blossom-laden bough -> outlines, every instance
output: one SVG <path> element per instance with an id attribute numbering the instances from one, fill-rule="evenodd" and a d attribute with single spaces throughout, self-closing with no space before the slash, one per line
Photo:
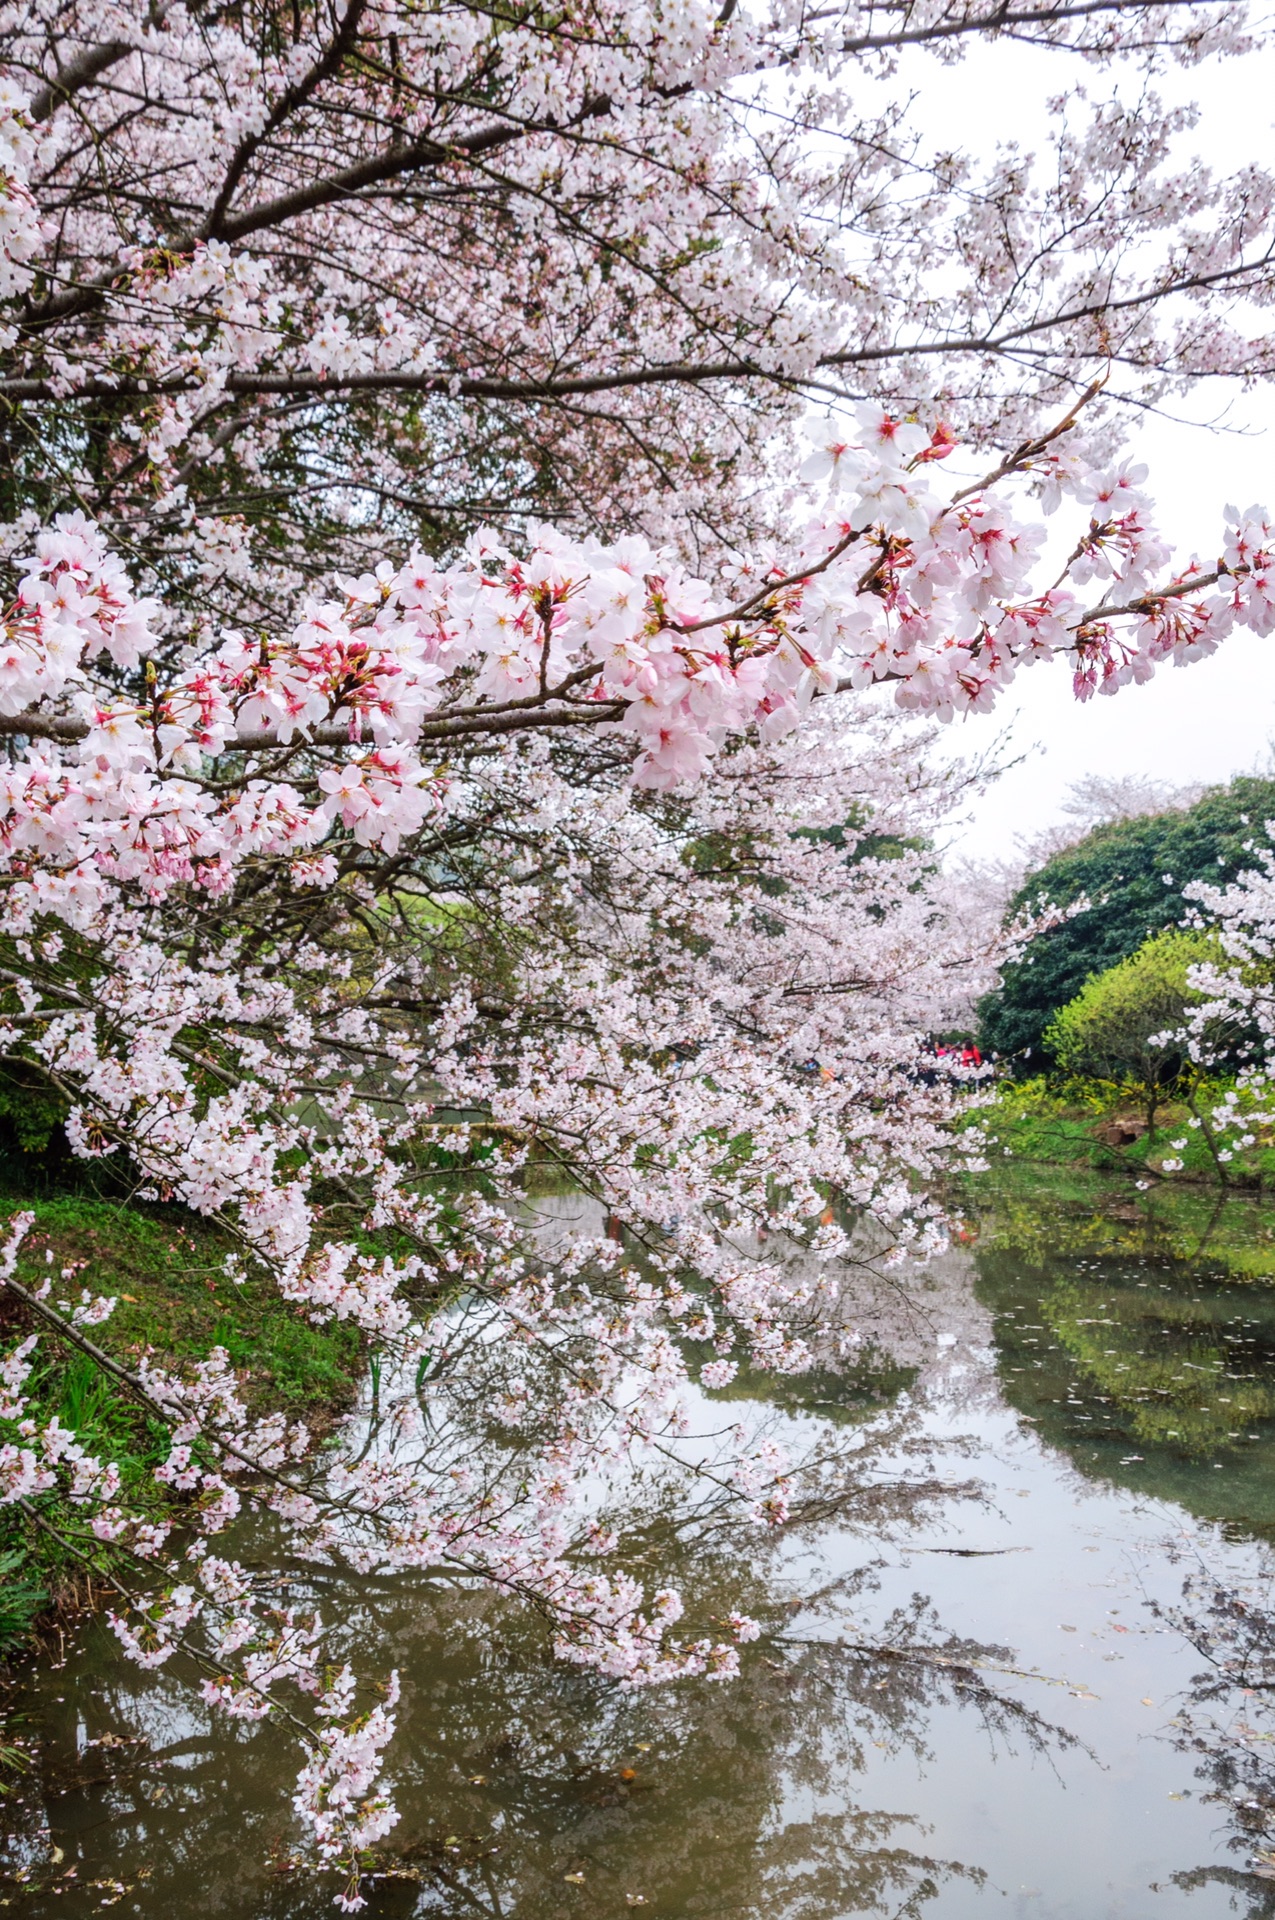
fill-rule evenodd
<path id="1" fill-rule="evenodd" d="M 1275 625 L 1270 529 L 1260 509 L 1230 514 L 1214 560 L 1173 560 L 1115 428 L 1118 401 L 1268 365 L 1268 343 L 1228 333 L 1227 302 L 1270 299 L 1270 182 L 1170 172 L 1174 117 L 1104 108 L 1082 139 L 1064 114 L 1049 190 L 1011 155 L 979 179 L 852 111 L 853 77 L 921 45 L 1015 32 L 1094 58 L 1191 59 L 1248 45 L 1233 7 L 825 8 L 409 9 L 390 4 L 138 8 L 34 3 L 1 11 L 0 218 L 7 589 L 0 668 L 0 1049 L 62 1099 L 75 1152 L 116 1164 L 140 1204 L 177 1201 L 221 1223 L 231 1278 L 271 1285 L 300 1314 L 358 1324 L 376 1376 L 403 1381 L 369 1445 L 317 1457 L 304 1426 L 254 1411 L 224 1352 L 186 1369 L 110 1346 L 110 1301 L 74 1276 L 19 1276 L 16 1232 L 1 1281 L 30 1324 L 5 1362 L 0 1498 L 106 1570 L 120 1642 L 142 1665 L 195 1661 L 208 1700 L 238 1717 L 282 1716 L 306 1746 L 296 1811 L 355 1907 L 361 1859 L 395 1819 L 380 1773 L 398 1682 L 372 1700 L 326 1655 L 322 1623 L 235 1560 L 226 1535 L 247 1503 L 266 1511 L 294 1553 L 364 1573 L 482 1581 L 544 1612 L 561 1655 L 630 1686 L 736 1668 L 749 1617 L 697 1618 L 694 1595 L 645 1591 L 627 1566 L 608 1496 L 643 1461 L 686 1470 L 759 1528 L 783 1527 L 794 1495 L 792 1464 L 731 1421 L 710 1447 L 688 1428 L 687 1381 L 722 1390 L 740 1364 L 798 1371 L 834 1312 L 853 1219 L 900 1255 L 942 1242 L 933 1178 L 966 1151 L 949 1127 L 962 1089 L 928 1070 L 925 1043 L 1006 949 L 963 923 L 931 850 L 963 777 L 927 763 L 928 722 L 987 710 L 1022 667 L 1062 655 L 1083 698 L 1208 654 L 1232 628 Z M 167 1433 L 165 1510 L 129 1506 L 118 1472 L 31 1400 L 33 1337 L 73 1346 Z M 526 1188 L 547 1168 L 596 1197 L 618 1226 L 547 1260 L 526 1220 Z M 768 1254 L 768 1234 L 804 1247 L 801 1265 Z"/>

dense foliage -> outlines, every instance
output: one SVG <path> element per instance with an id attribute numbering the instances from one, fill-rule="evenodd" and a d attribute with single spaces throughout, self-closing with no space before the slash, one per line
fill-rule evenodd
<path id="1" fill-rule="evenodd" d="M 1031 1074 L 1051 1064 L 1053 1056 L 1044 1032 L 1053 1016 L 1081 990 L 1086 980 L 1132 954 L 1151 933 L 1180 924 L 1188 911 L 1183 890 L 1192 882 L 1226 883 L 1253 865 L 1254 847 L 1266 844 L 1268 820 L 1275 819 L 1275 780 L 1245 776 L 1208 793 L 1188 808 L 1117 821 L 1094 829 L 1074 846 L 1054 855 L 1027 877 L 1009 905 L 1010 915 L 1028 912 L 1042 902 L 1065 908 L 1084 898 L 1090 905 L 1036 935 L 1004 968 L 999 986 L 980 1003 L 980 1029 L 983 1047 Z"/>

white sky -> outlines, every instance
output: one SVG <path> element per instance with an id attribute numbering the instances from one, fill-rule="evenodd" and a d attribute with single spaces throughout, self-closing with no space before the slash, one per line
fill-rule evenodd
<path id="1" fill-rule="evenodd" d="M 1089 772 L 1137 774 L 1175 783 L 1221 781 L 1265 763 L 1275 736 L 1275 634 L 1264 640 L 1246 633 L 1230 637 L 1213 657 L 1184 669 L 1162 668 L 1151 683 L 1081 705 L 1073 700 L 1065 667 L 1036 667 L 1021 674 L 998 710 L 1000 726 L 1010 721 L 1015 751 L 1029 750 L 1024 764 L 1006 775 L 974 809 L 959 850 L 978 856 L 1010 855 L 1018 833 L 1034 833 L 1057 818 L 1070 783 Z M 1174 545 L 1210 558 L 1217 552 L 1224 504 L 1275 503 L 1275 387 L 1246 395 L 1218 381 L 1200 389 L 1193 412 L 1200 422 L 1226 414 L 1229 432 L 1152 418 L 1140 428 L 1132 445 L 1151 470 L 1147 485 L 1157 503 L 1161 528 Z M 970 126 L 990 126 L 1030 150 L 1038 141 L 1045 97 L 1064 90 L 1068 67 L 1094 98 L 1110 97 L 1113 75 L 1054 54 L 1005 45 L 979 49 L 960 66 L 943 68 L 929 60 L 910 68 L 905 78 L 919 86 L 918 108 L 936 143 L 977 148 Z M 1163 76 L 1156 88 L 1169 101 L 1198 100 L 1204 117 L 1184 141 L 1184 153 L 1198 154 L 1221 173 L 1250 162 L 1275 166 L 1275 51 Z M 984 749 L 998 729 L 998 717 L 976 716 L 951 728 L 952 746 L 967 751 Z"/>

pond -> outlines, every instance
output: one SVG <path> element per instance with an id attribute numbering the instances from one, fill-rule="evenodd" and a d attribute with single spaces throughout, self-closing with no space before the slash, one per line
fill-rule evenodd
<path id="1" fill-rule="evenodd" d="M 320 1597 L 366 1668 L 403 1670 L 405 1702 L 390 1760 L 402 1817 L 384 1875 L 368 1886 L 370 1914 L 580 1920 L 641 1911 L 661 1920 L 828 1920 L 859 1913 L 947 1920 L 1090 1920 L 1275 1914 L 1275 1714 L 1263 1721 L 1275 1658 L 1207 1697 L 1199 1680 L 1257 1630 L 1275 1532 L 1275 1211 L 1252 1202 L 1137 1191 L 1020 1168 L 964 1198 L 969 1237 L 864 1320 L 864 1345 L 800 1380 L 737 1382 L 730 1395 L 794 1446 L 821 1451 L 823 1474 L 798 1536 L 750 1566 L 732 1538 L 700 1545 L 694 1574 L 765 1620 L 739 1680 L 624 1694 L 553 1662 L 537 1624 L 492 1600 L 420 1586 L 333 1586 Z M 102 1624 L 90 1622 L 22 1686 L 18 1709 L 38 1767 L 7 1802 L 0 1904 L 27 1917 L 97 1913 L 295 1920 L 331 1913 L 331 1891 L 293 1858 L 287 1796 L 295 1751 L 271 1726 L 237 1729 L 207 1717 L 174 1671 L 147 1675 L 125 1663 Z M 648 1578 L 680 1554 L 672 1523 L 652 1526 Z M 550 1232 L 567 1231 L 584 1203 L 544 1202 Z"/>

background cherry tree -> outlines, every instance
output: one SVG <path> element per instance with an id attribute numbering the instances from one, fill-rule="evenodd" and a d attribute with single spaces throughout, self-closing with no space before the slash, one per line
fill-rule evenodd
<path id="1" fill-rule="evenodd" d="M 305 1748 L 297 1817 L 356 1907 L 360 1862 L 396 1817 L 380 1773 L 397 1691 L 326 1660 L 322 1624 L 235 1561 L 231 1527 L 246 1503 L 267 1510 L 292 1554 L 405 1579 L 441 1566 L 541 1608 L 561 1654 L 629 1685 L 734 1668 L 753 1622 L 697 1618 L 693 1594 L 642 1591 L 605 1495 L 640 1458 L 685 1468 L 759 1528 L 786 1524 L 794 1466 L 735 1430 L 709 1458 L 687 1425 L 687 1379 L 720 1389 L 740 1364 L 799 1370 L 834 1311 L 854 1219 L 901 1254 L 940 1244 L 932 1180 L 954 1158 L 955 1085 L 932 1085 L 923 1046 L 998 957 L 946 895 L 929 850 L 961 787 L 926 761 L 929 724 L 989 708 L 1018 670 L 1061 653 L 1082 698 L 1208 654 L 1233 626 L 1275 625 L 1265 513 L 1236 510 L 1199 560 L 1167 551 L 1123 415 L 1206 374 L 1253 380 L 1268 371 L 1273 186 L 1257 167 L 1224 181 L 1190 161 L 1188 115 L 1081 96 L 1075 68 L 1239 55 L 1250 44 L 1239 8 L 1112 4 L 790 8 L 289 5 L 27 4 L 0 7 L 0 416 L 6 592 L 0 669 L 1 1043 L 65 1100 L 73 1150 L 119 1161 L 140 1205 L 175 1199 L 223 1224 L 232 1275 L 266 1276 L 300 1315 L 353 1320 L 402 1391 L 373 1447 L 319 1462 L 303 1426 L 251 1415 L 224 1353 L 185 1371 L 119 1355 L 92 1275 L 19 1281 L 16 1229 L 2 1279 L 31 1327 L 4 1360 L 0 1497 L 43 1526 L 55 1491 L 83 1520 L 73 1540 L 113 1584 L 116 1632 L 143 1665 L 181 1656 L 228 1713 L 286 1718 Z M 904 103 L 865 119 L 859 87 L 992 32 L 1056 48 L 1063 91 L 1041 156 L 935 154 Z M 73 1344 L 168 1429 L 172 1525 L 121 1504 L 119 1468 L 31 1410 L 30 1377 L 41 1339 Z M 552 1165 L 623 1225 L 547 1264 L 525 1217 L 528 1170 Z M 810 1255 L 800 1268 L 766 1250 L 775 1228 Z"/>

